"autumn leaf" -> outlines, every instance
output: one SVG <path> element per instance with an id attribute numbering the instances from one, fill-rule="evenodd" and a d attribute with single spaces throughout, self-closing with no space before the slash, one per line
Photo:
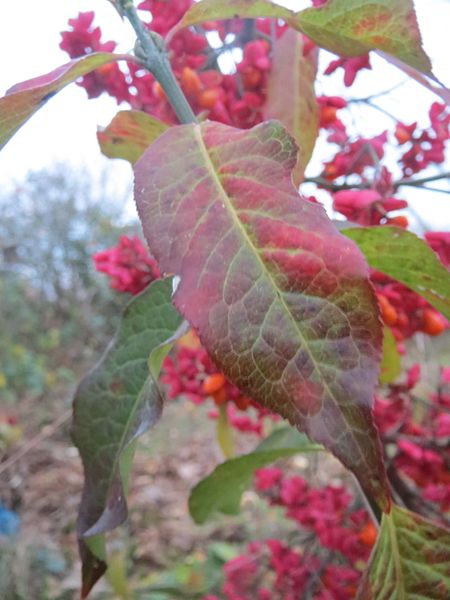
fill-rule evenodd
<path id="1" fill-rule="evenodd" d="M 356 600 L 447 600 L 450 596 L 450 531 L 445 529 L 418 515 L 395 505 L 390 514 L 383 515 L 381 529 L 366 572 L 363 577 Z"/>
<path id="2" fill-rule="evenodd" d="M 302 182 L 305 169 L 312 155 L 319 129 L 319 112 L 315 94 L 314 86 L 317 70 L 318 52 L 316 48 L 312 48 L 305 54 L 304 38 L 301 34 L 289 28 L 283 36 L 275 41 L 273 49 L 273 62 L 267 85 L 267 98 L 264 115 L 266 119 L 278 119 L 295 139 L 299 147 L 299 153 L 297 163 L 293 171 L 293 179 L 296 187 Z"/>
<path id="3" fill-rule="evenodd" d="M 87 596 L 91 588 L 106 570 L 106 558 L 104 533 L 120 525 L 127 518 L 126 490 L 136 438 L 158 420 L 162 407 L 160 394 L 155 381 L 163 359 L 169 348 L 169 343 L 181 325 L 181 318 L 171 303 L 172 283 L 170 279 L 155 281 L 139 295 L 133 299 L 125 310 L 117 336 L 98 365 L 83 379 L 75 393 L 72 438 L 80 453 L 83 464 L 85 480 L 77 527 L 83 567 L 83 597 Z"/>
<path id="4" fill-rule="evenodd" d="M 408 65 L 425 73 L 431 74 L 431 63 L 423 50 L 421 38 L 414 7 L 412 0 L 329 0 L 321 6 L 305 9 L 296 15 L 297 26 L 318 45 L 338 54 L 346 56 L 355 56 L 375 49 L 380 50 L 399 59 Z"/>
<path id="5" fill-rule="evenodd" d="M 372 418 L 372 399 L 378 376 L 382 337 L 376 299 L 368 279 L 368 268 L 356 245 L 339 233 L 320 206 L 299 197 L 291 181 L 291 173 L 297 161 L 297 145 L 280 123 L 273 120 L 245 132 L 214 122 L 174 127 L 162 134 L 135 165 L 135 197 L 147 241 L 163 272 L 176 274 L 181 280 L 174 297 L 175 305 L 197 331 L 204 345 L 218 366 L 245 394 L 286 418 L 315 441 L 324 445 L 355 473 L 367 493 L 385 509 L 390 503 L 377 433 Z"/>
<path id="6" fill-rule="evenodd" d="M 107 53 L 95 53 L 73 60 L 46 74 L 18 84 L 9 89 L 4 97 L 0 98 L 0 150 L 27 120 L 51 98 L 68 84 L 92 71 L 109 63 L 120 60 L 133 60 L 132 56 Z"/>
<path id="7" fill-rule="evenodd" d="M 157 137 L 167 129 L 167 125 L 144 112 L 132 110 L 118 112 L 107 127 L 99 129 L 97 133 L 98 141 L 103 154 L 110 158 L 120 158 L 129 161 L 132 165 L 137 161 L 148 146 L 157 139 Z"/>

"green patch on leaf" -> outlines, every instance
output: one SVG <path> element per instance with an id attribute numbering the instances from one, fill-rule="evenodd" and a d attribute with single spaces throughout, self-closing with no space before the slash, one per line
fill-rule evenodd
<path id="1" fill-rule="evenodd" d="M 127 111 L 120 111 L 106 128 L 101 128 L 97 133 L 98 142 L 103 153 L 110 158 L 118 158 L 126 160 L 133 164 L 139 159 L 145 149 L 159 137 L 169 126 L 142 111 L 129 110 Z"/>
<path id="2" fill-rule="evenodd" d="M 250 487 L 254 471 L 260 468 L 272 463 L 281 458 L 287 458 L 299 453 L 323 450 L 322 446 L 310 442 L 306 436 L 291 428 L 283 428 L 276 431 L 262 442 L 254 452 L 229 460 L 219 465 L 213 472 L 194 487 L 189 498 L 189 509 L 192 517 L 196 523 L 201 524 L 207 520 L 216 512 L 232 515 L 239 513 L 241 497 L 244 491 Z"/>
<path id="3" fill-rule="evenodd" d="M 350 228 L 340 231 L 357 243 L 371 267 L 399 281 L 424 298 L 448 319 L 450 319 L 450 275 L 437 256 L 425 242 L 412 233 L 403 229 L 392 227 L 385 226 L 381 227 Z"/>
<path id="4" fill-rule="evenodd" d="M 389 515 L 383 515 L 382 526 L 366 572 L 363 577 L 356 600 L 447 600 L 450 596 L 450 532 L 412 512 L 394 506 Z"/>
<path id="5" fill-rule="evenodd" d="M 72 437 L 80 453 L 83 462 L 85 481 L 77 528 L 83 565 L 83 592 L 85 597 L 106 568 L 104 533 L 120 525 L 127 518 L 126 493 L 136 438 L 157 421 L 162 409 L 161 396 L 155 381 L 164 356 L 170 348 L 170 341 L 180 329 L 181 317 L 171 304 L 172 282 L 170 278 L 153 282 L 149 287 L 131 301 L 125 310 L 117 335 L 98 365 L 80 384 L 74 397 L 74 414 Z"/>
<path id="6" fill-rule="evenodd" d="M 395 381 L 399 376 L 401 372 L 401 362 L 395 338 L 390 328 L 385 326 L 384 328 L 383 349 L 383 353 L 380 371 L 380 383 L 386 385 Z"/>

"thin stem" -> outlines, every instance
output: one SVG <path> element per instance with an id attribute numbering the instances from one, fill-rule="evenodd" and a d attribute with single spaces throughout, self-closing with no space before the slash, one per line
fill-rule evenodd
<path id="1" fill-rule="evenodd" d="M 233 435 L 228 418 L 227 409 L 227 403 L 223 403 L 219 405 L 219 414 L 216 426 L 216 433 L 218 442 L 226 460 L 235 457 L 235 455 Z"/>
<path id="2" fill-rule="evenodd" d="M 313 183 L 328 190 L 332 191 L 336 191 L 356 189 L 367 189 L 371 187 L 371 183 L 352 184 L 344 183 L 340 184 L 329 181 L 321 177 L 305 177 L 303 183 Z"/>
<path id="3" fill-rule="evenodd" d="M 155 78 L 160 84 L 165 93 L 170 104 L 174 110 L 180 122 L 184 124 L 198 122 L 172 71 L 166 50 L 163 44 L 156 43 L 152 36 L 144 26 L 137 13 L 132 0 L 120 0 L 120 4 L 124 14 L 127 18 L 132 26 L 136 34 L 144 55 L 143 65 L 153 74 Z"/>
<path id="4" fill-rule="evenodd" d="M 444 172 L 436 175 L 415 179 L 402 179 L 393 183 L 394 190 L 402 186 L 418 187 L 428 191 L 433 191 L 445 193 L 450 193 L 450 190 L 441 189 L 428 187 L 424 185 L 426 183 L 439 180 L 450 179 L 450 172 Z M 306 177 L 303 183 L 314 183 L 319 186 L 334 192 L 337 191 L 355 189 L 368 189 L 372 187 L 370 183 L 366 182 L 358 184 L 352 184 L 344 183 L 340 184 L 328 181 L 321 177 Z"/>
<path id="5" fill-rule="evenodd" d="M 445 172 L 441 173 L 435 175 L 416 179 L 404 179 L 397 181 L 394 185 L 396 188 L 402 186 L 408 186 L 419 187 L 426 183 L 435 181 L 443 179 L 450 179 L 450 171 Z M 446 190 L 439 190 L 442 191 Z"/>

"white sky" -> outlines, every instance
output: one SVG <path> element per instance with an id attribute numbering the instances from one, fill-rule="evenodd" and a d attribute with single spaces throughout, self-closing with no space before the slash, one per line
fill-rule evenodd
<path id="1" fill-rule="evenodd" d="M 83 89 L 73 84 L 68 86 L 32 117 L 0 153 L 0 183 L 5 190 L 28 171 L 50 165 L 56 161 L 66 161 L 73 165 L 86 165 L 94 175 L 104 168 L 110 169 L 121 190 L 126 189 L 132 179 L 129 165 L 123 161 L 111 161 L 100 154 L 95 135 L 97 125 L 106 126 L 118 109 L 115 101 L 105 95 L 95 100 L 88 100 Z M 67 20 L 82 11 L 95 10 L 97 24 L 101 26 L 105 39 L 120 41 L 119 50 L 126 51 L 132 48 L 135 39 L 128 25 L 123 23 L 107 0 L 22 0 L 5 4 L 0 22 L 0 96 L 15 83 L 45 73 L 68 60 L 67 55 L 59 49 L 59 32 L 67 28 Z M 450 88 L 448 29 L 450 21 L 450 0 L 416 0 L 415 4 L 426 50 L 432 60 L 437 77 Z M 408 82 L 391 96 L 379 101 L 380 105 L 407 123 L 417 120 L 426 125 L 428 106 L 438 98 L 414 82 Z M 421 216 L 426 225 L 434 229 L 450 228 L 450 195 L 419 191 L 402 187 L 401 194 Z M 407 78 L 402 73 L 375 56 L 372 60 L 374 70 L 360 73 L 356 83 L 351 89 L 352 96 L 363 97 L 386 89 Z M 354 106 L 355 118 L 361 117 L 365 135 L 375 135 L 393 123 L 381 114 Z M 323 92 L 332 95 L 345 93 L 341 71 L 338 75 L 323 79 Z M 315 174 L 319 173 L 320 160 L 324 155 L 320 147 L 308 173 Z M 309 2 L 286 0 L 282 3 L 302 8 Z"/>

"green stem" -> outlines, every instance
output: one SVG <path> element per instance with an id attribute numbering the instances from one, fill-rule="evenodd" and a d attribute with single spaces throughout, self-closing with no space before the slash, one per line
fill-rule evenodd
<path id="1" fill-rule="evenodd" d="M 445 172 L 439 173 L 438 174 L 421 178 L 413 179 L 404 179 L 400 180 L 395 183 L 395 187 L 406 186 L 421 187 L 424 183 L 432 182 L 444 179 L 450 180 L 450 172 L 449 171 Z M 439 190 L 442 191 L 446 190 Z"/>
<path id="2" fill-rule="evenodd" d="M 227 403 L 223 403 L 219 405 L 219 416 L 217 421 L 216 432 L 218 441 L 225 458 L 229 459 L 235 456 L 233 437 L 227 413 Z"/>
<path id="3" fill-rule="evenodd" d="M 173 73 L 167 53 L 163 44 L 157 44 L 150 33 L 145 27 L 138 15 L 132 0 L 120 0 L 120 4 L 124 15 L 127 17 L 135 32 L 142 48 L 144 57 L 143 62 L 144 66 L 149 70 L 160 84 L 165 93 L 170 104 L 174 110 L 180 122 L 184 124 L 198 122 Z"/>

